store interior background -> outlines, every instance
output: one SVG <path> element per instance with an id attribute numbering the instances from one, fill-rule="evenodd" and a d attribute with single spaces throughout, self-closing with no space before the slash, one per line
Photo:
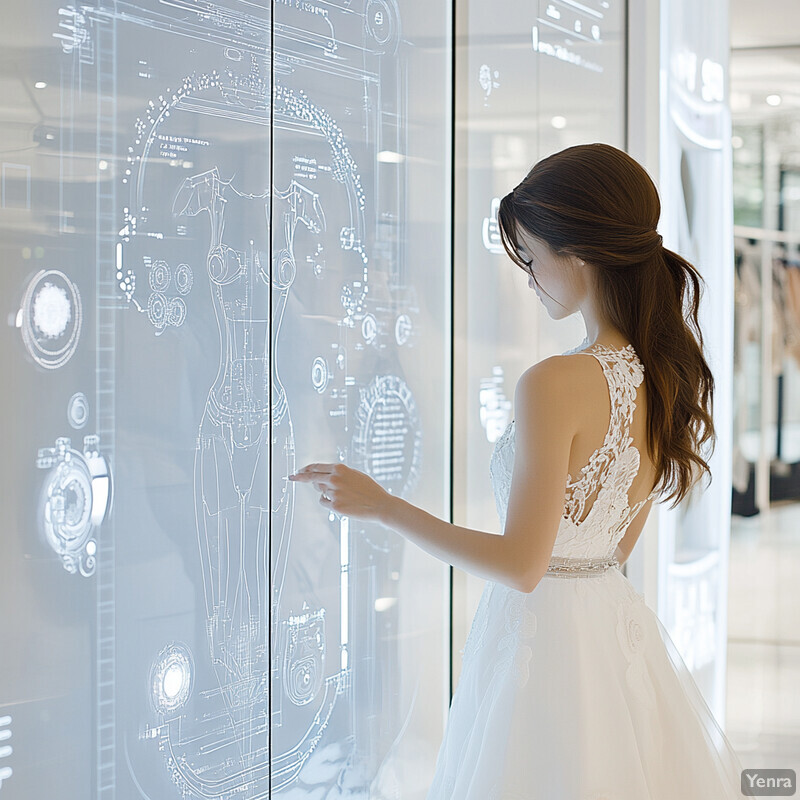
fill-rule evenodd
<path id="1" fill-rule="evenodd" d="M 758 7 L 741 0 L 731 0 L 730 104 L 732 113 L 735 262 L 737 270 L 734 453 L 728 613 L 727 731 L 745 766 L 751 764 L 800 770 L 800 698 L 794 688 L 800 680 L 800 597 L 797 578 L 800 562 L 800 241 L 800 6 L 784 0 Z"/>
<path id="2" fill-rule="evenodd" d="M 7 521 L 0 554 L 0 797 L 117 800 L 145 797 L 339 797 L 341 784 L 372 798 L 425 798 L 483 580 L 444 565 L 385 529 L 323 514 L 314 492 L 285 478 L 303 463 L 343 458 L 435 515 L 463 526 L 500 533 L 489 474 L 491 450 L 511 418 L 516 377 L 534 362 L 577 346 L 586 332 L 578 317 L 554 323 L 499 245 L 495 206 L 538 159 L 572 144 L 600 141 L 625 149 L 645 166 L 660 189 L 664 243 L 697 264 L 706 282 L 700 319 L 717 387 L 712 485 L 704 480 L 676 510 L 656 504 L 624 571 L 663 621 L 745 767 L 800 768 L 800 314 L 800 6 L 793 0 L 758 5 L 738 0 L 513 0 L 502 14 L 487 0 L 329 0 L 325 17 L 312 2 L 105 0 L 76 6 L 53 0 L 14 1 L 0 34 L 0 298 L 7 323 L 0 338 L 7 456 L 0 467 Z M 212 603 L 209 585 L 225 568 L 236 591 Z M 223 652 L 235 652 L 244 667 L 221 666 Z"/>

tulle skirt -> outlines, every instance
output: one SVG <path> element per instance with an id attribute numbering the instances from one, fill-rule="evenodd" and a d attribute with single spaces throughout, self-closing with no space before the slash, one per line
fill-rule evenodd
<path id="1" fill-rule="evenodd" d="M 487 582 L 466 643 L 461 677 L 455 693 L 427 800 L 730 800 L 740 797 L 741 765 L 665 628 L 627 578 L 615 567 L 592 577 L 545 577 L 530 595 L 498 584 Z"/>

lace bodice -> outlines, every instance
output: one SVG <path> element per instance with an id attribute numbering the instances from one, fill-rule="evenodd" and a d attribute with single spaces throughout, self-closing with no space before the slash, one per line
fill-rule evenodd
<path id="1" fill-rule="evenodd" d="M 630 521 L 644 504 L 656 494 L 655 488 L 647 497 L 630 507 L 627 494 L 640 467 L 640 453 L 632 443 L 630 428 L 635 407 L 636 389 L 644 378 L 644 368 L 631 344 L 619 350 L 597 343 L 585 350 L 599 360 L 608 383 L 611 402 L 610 424 L 603 443 L 592 455 L 575 480 L 568 473 L 565 488 L 565 505 L 552 553 L 553 557 L 580 558 L 607 558 L 612 556 Z M 502 530 L 505 526 L 514 459 L 515 423 L 513 419 L 496 442 L 490 463 L 490 474 Z M 586 340 L 577 347 L 562 354 L 566 355 L 580 351 Z"/>

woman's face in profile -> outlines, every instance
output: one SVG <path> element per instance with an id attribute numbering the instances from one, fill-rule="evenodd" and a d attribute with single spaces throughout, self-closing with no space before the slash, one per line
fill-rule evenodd
<path id="1" fill-rule="evenodd" d="M 545 243 L 533 237 L 520 233 L 518 252 L 521 259 L 527 263 L 528 279 L 528 286 L 536 291 L 543 303 L 548 294 L 554 294 L 553 290 L 559 282 L 558 277 L 559 268 L 555 261 L 555 256 Z M 536 275 L 536 282 L 531 276 Z"/>
<path id="2" fill-rule="evenodd" d="M 528 286 L 536 291 L 538 296 L 552 318 L 561 319 L 575 312 L 582 294 L 580 286 L 575 284 L 577 259 L 558 256 L 541 240 L 520 231 L 518 245 L 518 254 L 528 264 Z M 535 282 L 532 276 L 537 277 Z"/>

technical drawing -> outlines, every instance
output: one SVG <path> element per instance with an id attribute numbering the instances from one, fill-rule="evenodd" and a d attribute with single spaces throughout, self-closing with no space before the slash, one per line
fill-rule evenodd
<path id="1" fill-rule="evenodd" d="M 494 70 L 487 64 L 482 64 L 479 69 L 479 75 L 478 80 L 482 90 L 484 91 L 484 105 L 488 107 L 489 103 L 489 99 L 494 89 L 499 88 L 500 84 L 497 80 L 500 71 Z"/>
<path id="2" fill-rule="evenodd" d="M 311 382 L 314 388 L 319 394 L 323 394 L 327 390 L 328 386 L 332 379 L 331 370 L 326 360 L 322 357 L 318 357 L 314 359 L 311 374 Z"/>
<path id="3" fill-rule="evenodd" d="M 531 38 L 533 51 L 544 56 L 555 58 L 580 68 L 599 73 L 604 71 L 603 64 L 587 59 L 576 47 L 582 43 L 601 44 L 603 39 L 601 23 L 605 29 L 606 19 L 609 14 L 609 3 L 604 0 L 590 0 L 583 4 L 550 4 L 546 7 L 544 15 L 537 17 L 536 24 L 531 27 Z"/>
<path id="4" fill-rule="evenodd" d="M 13 746 L 8 743 L 12 736 L 11 724 L 13 720 L 11 715 L 2 715 L 0 718 L 0 759 L 5 759 L 12 755 L 13 751 Z M 2 790 L 4 783 L 12 777 L 14 769 L 5 762 L 0 761 L 0 790 Z"/>
<path id="5" fill-rule="evenodd" d="M 171 272 L 165 261 L 158 260 L 150 265 L 149 281 L 152 292 L 163 292 L 169 287 L 171 280 Z"/>
<path id="6" fill-rule="evenodd" d="M 186 296 L 191 291 L 193 283 L 193 273 L 190 267 L 186 263 L 182 263 L 177 266 L 175 277 L 175 286 L 180 295 Z"/>
<path id="7" fill-rule="evenodd" d="M 240 191 L 233 179 L 224 180 L 216 167 L 186 179 L 177 189 L 172 209 L 179 233 L 187 230 L 181 219 L 200 216 L 208 222 L 192 229 L 206 232 L 205 262 L 219 338 L 220 365 L 200 422 L 195 461 L 195 518 L 207 623 L 208 651 L 216 686 L 197 685 L 194 707 L 171 706 L 157 690 L 159 725 L 146 728 L 143 739 L 157 739 L 174 782 L 183 795 L 195 797 L 259 797 L 269 784 L 270 760 L 268 749 L 270 682 L 296 705 L 311 708 L 306 738 L 284 760 L 273 756 L 271 765 L 285 783 L 292 781 L 317 745 L 340 693 L 340 680 L 323 676 L 325 646 L 322 608 L 280 622 L 279 611 L 289 549 L 294 490 L 285 477 L 294 469 L 292 437 L 287 400 L 275 360 L 271 365 L 269 327 L 271 318 L 278 338 L 287 297 L 297 271 L 293 249 L 294 231 L 299 224 L 314 235 L 325 231 L 325 219 L 318 195 L 294 179 L 284 190 Z M 249 73 L 189 77 L 137 125 L 137 136 L 129 156 L 131 167 L 123 179 L 131 192 L 117 248 L 117 280 L 127 302 L 142 311 L 135 295 L 137 281 L 131 265 L 137 234 L 148 233 L 153 212 L 145 198 L 147 155 L 159 137 L 180 138 L 162 132 L 170 114 L 187 107 L 213 110 L 218 102 L 245 107 L 257 125 L 263 118 L 266 86 L 252 60 Z M 146 254 L 141 262 L 148 268 L 148 319 L 158 330 L 186 319 L 182 298 L 169 298 L 169 259 Z M 274 467 L 275 477 L 269 480 L 270 415 L 275 439 L 285 439 L 286 465 Z M 183 260 L 172 277 L 178 294 L 188 293 L 195 281 L 191 268 Z M 276 542 L 270 599 L 267 525 L 271 517 Z M 210 759 L 197 749 L 202 736 L 219 743 Z M 267 659 L 270 630 L 276 647 L 271 670 Z M 276 229 L 272 243 L 268 222 L 274 201 Z M 280 718 L 280 698 L 273 696 L 273 714 Z M 270 282 L 274 291 L 270 312 Z"/>
<path id="8" fill-rule="evenodd" d="M 283 640 L 288 644 L 284 652 L 283 669 L 283 681 L 286 692 L 292 702 L 299 706 L 307 705 L 318 695 L 324 679 L 325 657 L 325 628 L 324 624 L 325 610 L 321 609 L 315 612 L 309 612 L 307 604 L 304 604 L 303 613 L 298 616 L 291 616 L 283 622 L 284 630 Z"/>
<path id="9" fill-rule="evenodd" d="M 84 5 L 80 6 L 70 4 L 58 10 L 60 19 L 58 24 L 59 30 L 52 36 L 61 42 L 62 51 L 66 54 L 79 53 L 79 63 L 89 65 L 94 63 L 94 43 L 89 30 L 89 13 L 92 7 Z"/>
<path id="10" fill-rule="evenodd" d="M 88 421 L 89 411 L 88 399 L 84 393 L 78 392 L 73 395 L 68 402 L 67 415 L 70 425 L 77 430 L 82 429 Z"/>
<path id="11" fill-rule="evenodd" d="M 482 226 L 482 239 L 485 249 L 493 254 L 503 254 L 504 250 L 501 240 L 498 219 L 498 214 L 500 199 L 496 197 L 491 200 L 490 216 L 484 218 Z"/>
<path id="12" fill-rule="evenodd" d="M 26 289 L 16 323 L 21 330 L 23 341 L 31 357 L 41 366 L 47 369 L 56 369 L 67 363 L 76 350 L 81 333 L 82 315 L 80 295 L 76 286 L 63 272 L 56 270 L 41 270 L 33 278 Z"/>
<path id="13" fill-rule="evenodd" d="M 398 316 L 395 323 L 395 341 L 398 347 L 402 347 L 408 343 L 412 337 L 413 333 L 413 324 L 411 318 L 408 314 L 403 313 Z"/>
<path id="14" fill-rule="evenodd" d="M 369 0 L 365 12 L 367 31 L 381 48 L 381 52 L 391 53 L 395 52 L 400 35 L 400 21 L 398 9 L 395 0 Z"/>
<path id="15" fill-rule="evenodd" d="M 184 643 L 172 643 L 164 648 L 153 662 L 150 676 L 151 698 L 154 710 L 160 714 L 171 713 L 182 707 L 187 701 L 192 691 L 194 678 L 194 665 L 191 651 Z"/>
<path id="16" fill-rule="evenodd" d="M 269 763 L 264 746 L 270 673 L 266 658 L 271 619 L 275 646 L 273 675 L 279 677 L 272 700 L 273 719 L 282 719 L 281 698 L 311 710 L 307 731 L 292 752 L 272 756 L 272 789 L 290 785 L 316 748 L 341 693 L 348 685 L 347 622 L 340 624 L 342 673 L 325 676 L 325 610 L 308 608 L 281 621 L 281 599 L 287 566 L 295 488 L 283 477 L 295 469 L 293 437 L 287 399 L 276 360 L 272 365 L 270 403 L 269 283 L 273 288 L 272 318 L 276 350 L 288 293 L 298 271 L 293 242 L 299 226 L 315 237 L 325 233 L 327 225 L 319 194 L 296 178 L 274 191 L 242 192 L 215 167 L 184 180 L 171 210 L 179 217 L 204 216 L 208 221 L 206 268 L 219 334 L 220 363 L 216 383 L 211 387 L 200 428 L 195 466 L 195 497 L 210 656 L 228 722 L 218 723 L 214 734 L 225 748 L 234 746 L 247 775 L 238 776 L 223 762 L 211 767 L 196 760 L 188 720 L 174 714 L 156 728 L 149 728 L 144 738 L 158 738 L 174 780 L 185 794 L 226 797 L 245 791 L 255 797 L 268 779 Z M 136 235 L 147 230 L 151 209 L 143 197 L 147 158 L 169 115 L 184 107 L 214 109 L 218 96 L 228 105 L 243 107 L 256 120 L 263 117 L 268 85 L 262 80 L 260 64 L 251 57 L 249 73 L 223 72 L 186 78 L 139 121 L 124 183 L 132 189 L 117 250 L 117 280 L 128 303 L 142 310 L 134 295 L 136 283 L 128 253 Z M 301 92 L 277 85 L 274 89 L 276 118 L 324 137 L 330 149 L 332 180 L 346 188 L 348 218 L 339 237 L 339 246 L 359 258 L 361 277 L 342 289 L 347 315 L 364 314 L 368 285 L 364 214 L 365 199 L 356 164 L 335 121 Z M 276 503 L 268 500 L 269 443 L 266 431 L 271 413 L 274 441 L 285 441 L 286 464 L 273 466 Z M 163 291 L 154 291 L 147 304 L 148 317 L 158 331 L 169 324 L 169 301 Z M 166 259 L 144 255 L 150 289 L 165 289 L 169 284 Z M 275 548 L 271 600 L 266 594 L 269 560 L 265 527 L 271 515 Z M 267 224 L 272 202 L 276 228 L 271 238 Z M 346 581 L 348 549 L 342 548 L 342 580 Z M 323 263 L 320 242 L 314 247 L 315 267 Z M 346 582 L 341 597 L 347 602 Z"/>
<path id="17" fill-rule="evenodd" d="M 266 432 L 271 412 L 273 430 L 289 425 L 287 400 L 275 363 L 272 367 L 272 403 L 270 397 L 269 295 L 266 288 L 271 279 L 278 299 L 273 302 L 272 320 L 279 330 L 288 292 L 296 274 L 293 246 L 295 225 L 302 224 L 315 234 L 324 230 L 325 221 L 317 196 L 296 182 L 275 194 L 275 201 L 282 202 L 284 247 L 269 255 L 269 235 L 265 223 L 271 201 L 268 192 L 253 194 L 240 192 L 231 181 L 223 181 L 217 169 L 185 179 L 172 207 L 178 216 L 206 215 L 209 225 L 207 268 L 220 335 L 220 364 L 216 383 L 211 387 L 200 429 L 195 466 L 195 499 L 211 659 L 225 707 L 238 738 L 243 763 L 251 767 L 246 785 L 229 778 L 224 795 L 261 785 L 267 776 L 269 763 L 256 753 L 263 752 L 269 684 L 267 655 L 271 605 L 268 593 L 269 554 L 267 550 L 269 440 Z M 309 704 L 323 688 L 325 653 L 324 609 L 289 618 L 282 627 L 284 650 L 280 674 L 286 695 L 298 706 Z M 273 572 L 273 607 L 278 609 L 292 511 L 287 498 L 271 508 L 274 529 L 282 519 L 280 557 Z M 208 777 L 186 769 L 174 775 L 179 786 L 200 791 Z M 226 216 L 238 220 L 237 230 L 247 231 L 247 242 L 231 239 L 225 224 Z M 326 691 L 325 714 L 317 712 L 318 724 L 323 728 L 338 693 Z M 168 728 L 169 752 L 177 745 Z M 287 464 L 280 474 L 287 474 L 294 465 Z"/>
<path id="18" fill-rule="evenodd" d="M 268 582 L 269 564 L 266 529 L 269 511 L 268 483 L 270 390 L 269 383 L 269 296 L 266 286 L 270 279 L 267 192 L 260 196 L 241 194 L 215 170 L 185 180 L 172 207 L 176 215 L 207 215 L 210 234 L 207 269 L 220 336 L 220 364 L 216 383 L 211 387 L 200 427 L 195 463 L 195 501 L 209 637 L 209 649 L 219 688 L 235 729 L 241 729 L 242 751 L 247 757 L 260 746 L 252 739 L 264 728 L 269 687 L 267 656 L 269 628 Z M 225 215 L 248 220 L 249 242 L 233 241 L 226 237 Z"/>
<path id="19" fill-rule="evenodd" d="M 376 377 L 361 393 L 361 399 L 356 414 L 356 431 L 353 438 L 353 457 L 360 466 L 386 489 L 399 496 L 403 496 L 417 485 L 421 468 L 421 451 L 422 437 L 416 405 L 410 389 L 400 377 L 388 375 Z"/>
<path id="20" fill-rule="evenodd" d="M 112 487 L 109 465 L 98 450 L 99 437 L 95 435 L 85 436 L 83 453 L 71 448 L 71 439 L 59 436 L 53 448 L 41 448 L 38 453 L 37 467 L 50 470 L 43 488 L 40 511 L 43 530 L 48 544 L 61 559 L 64 569 L 71 573 L 79 572 L 84 577 L 90 577 L 95 571 L 97 544 L 92 535 L 105 519 L 110 510 L 112 499 Z"/>
<path id="21" fill-rule="evenodd" d="M 178 264 L 174 276 L 174 288 L 180 296 L 168 297 L 165 293 L 172 288 L 173 274 L 167 262 L 162 259 L 153 260 L 146 256 L 143 259 L 144 266 L 149 270 L 148 281 L 152 294 L 148 297 L 146 309 L 148 319 L 156 330 L 156 335 L 161 335 L 167 326 L 179 327 L 186 321 L 187 309 L 184 297 L 190 293 L 193 283 L 193 274 L 191 268 L 185 263 Z M 133 290 L 125 295 L 130 303 L 133 295 Z M 123 280 L 120 288 L 125 289 L 126 282 Z"/>

